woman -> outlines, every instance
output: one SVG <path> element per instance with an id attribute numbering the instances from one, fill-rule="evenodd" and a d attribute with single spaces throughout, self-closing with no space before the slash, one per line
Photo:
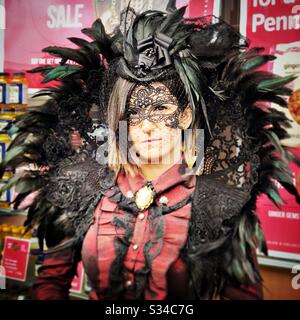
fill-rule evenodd
<path id="1" fill-rule="evenodd" d="M 109 166 L 118 174 L 117 185 L 123 196 L 132 199 L 134 195 L 150 182 L 156 196 L 149 199 L 141 194 L 137 201 L 144 207 L 133 213 L 126 213 L 109 197 L 109 193 L 102 198 L 94 212 L 94 222 L 85 236 L 82 249 L 82 260 L 93 289 L 90 295 L 92 299 L 104 299 L 110 297 L 129 299 L 143 298 L 148 299 L 195 298 L 189 290 L 187 266 L 180 256 L 180 250 L 186 241 L 188 230 L 188 224 L 191 214 L 191 196 L 194 192 L 196 177 L 190 172 L 185 172 L 188 168 L 182 156 L 180 147 L 182 142 L 182 129 L 188 129 L 193 119 L 191 109 L 187 104 L 184 110 L 180 110 L 178 100 L 183 98 L 172 94 L 165 84 L 157 82 L 144 85 L 131 83 L 120 78 L 115 85 L 108 111 L 110 128 L 117 128 L 120 121 L 127 119 L 131 152 L 137 159 L 136 163 L 126 163 L 121 161 L 124 156 L 115 140 L 113 129 L 110 143 Z M 66 297 L 74 269 L 70 255 L 65 253 L 70 249 L 55 252 L 53 260 L 50 252 L 35 284 L 37 298 L 46 299 Z M 230 291 L 228 287 L 224 288 L 227 294 L 221 297 L 240 298 L 262 298 L 261 284 L 255 283 L 256 287 L 238 288 L 238 293 Z M 158 207 L 170 209 L 163 215 L 155 217 L 156 212 L 149 209 L 149 201 L 155 202 Z M 64 285 L 54 283 L 49 277 L 57 279 L 61 277 Z M 120 243 L 115 244 L 116 237 L 120 237 Z M 64 296 L 58 293 L 65 288 Z M 130 91 L 130 99 L 125 99 Z M 128 101 L 127 105 L 121 101 Z"/>
<path id="2" fill-rule="evenodd" d="M 27 225 L 31 227 L 37 225 L 41 244 L 45 238 L 49 249 L 34 286 L 35 298 L 40 299 L 66 299 L 78 261 L 82 260 L 92 287 L 91 299 L 208 299 L 218 296 L 224 299 L 262 299 L 261 281 L 255 255 L 257 246 L 266 253 L 265 243 L 255 212 L 255 204 L 258 194 L 265 193 L 275 202 L 280 200 L 273 178 L 275 178 L 299 199 L 286 163 L 282 159 L 294 160 L 293 154 L 278 144 L 278 138 L 287 137 L 284 127 L 287 123 L 285 116 L 271 108 L 264 110 L 258 106 L 257 101 L 271 101 L 286 106 L 285 100 L 278 95 L 291 94 L 285 86 L 293 77 L 282 78 L 255 69 L 274 57 L 260 54 L 262 49 L 242 50 L 246 44 L 241 44 L 241 37 L 225 23 L 200 23 L 183 19 L 185 8 L 175 9 L 171 0 L 168 13 L 150 11 L 137 16 L 129 7 L 124 14 L 125 19 L 112 36 L 106 35 L 100 19 L 91 28 L 82 30 L 94 39 L 92 43 L 76 38 L 69 39 L 79 46 L 78 50 L 53 47 L 44 50 L 62 57 L 61 65 L 54 68 L 45 67 L 34 70 L 44 74 L 45 82 L 59 78 L 63 86 L 43 92 L 53 97 L 37 111 L 32 111 L 15 122 L 19 134 L 11 146 L 5 165 L 17 167 L 20 163 L 31 162 L 49 166 L 49 171 L 43 173 L 31 171 L 15 180 L 20 193 L 15 202 L 16 208 L 33 191 L 38 190 L 38 195 L 29 207 Z M 84 143 L 78 151 L 74 153 L 68 139 L 75 129 L 79 132 Z M 109 130 L 107 143 L 100 143 L 97 139 L 106 122 Z M 65 64 L 69 57 L 81 65 L 77 66 Z M 280 152 L 279 156 L 273 155 L 276 147 Z M 93 113 L 96 109 L 96 122 Z"/>

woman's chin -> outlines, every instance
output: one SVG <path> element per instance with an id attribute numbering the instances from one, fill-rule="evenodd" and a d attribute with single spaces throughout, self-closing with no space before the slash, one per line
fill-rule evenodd
<path id="1" fill-rule="evenodd" d="M 157 164 L 161 162 L 161 157 L 159 152 L 141 152 L 139 158 L 141 164 Z"/>
<path id="2" fill-rule="evenodd" d="M 170 157 L 170 153 L 163 153 L 159 151 L 153 151 L 155 150 L 149 151 L 142 151 L 141 149 L 141 151 L 137 153 L 137 157 L 141 165 L 144 164 L 170 164 L 174 163 L 173 159 Z"/>

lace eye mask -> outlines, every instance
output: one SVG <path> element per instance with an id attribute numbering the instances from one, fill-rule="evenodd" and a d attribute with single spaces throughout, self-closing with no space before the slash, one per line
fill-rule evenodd
<path id="1" fill-rule="evenodd" d="M 156 123 L 164 122 L 165 125 L 172 128 L 178 128 L 179 124 L 179 117 L 178 102 L 175 96 L 171 94 L 167 87 L 163 86 L 164 85 L 155 87 L 150 84 L 149 85 L 137 86 L 133 91 L 129 101 L 128 113 L 128 117 L 129 125 L 134 126 L 139 124 L 146 119 L 151 122 Z M 171 109 L 166 105 L 175 105 L 177 106 L 176 110 Z"/>

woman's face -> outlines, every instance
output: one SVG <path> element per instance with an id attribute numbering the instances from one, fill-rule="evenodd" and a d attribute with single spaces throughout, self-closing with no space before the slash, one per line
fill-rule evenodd
<path id="1" fill-rule="evenodd" d="M 129 153 L 135 163 L 139 162 L 140 164 L 161 163 L 167 164 L 175 162 L 181 152 L 181 130 L 189 126 L 191 119 L 191 111 L 188 107 L 184 112 L 180 112 L 178 108 L 178 103 L 176 98 L 164 84 L 158 82 L 154 82 L 146 85 L 137 85 L 134 89 L 129 99 L 128 110 L 128 119 L 130 148 Z"/>

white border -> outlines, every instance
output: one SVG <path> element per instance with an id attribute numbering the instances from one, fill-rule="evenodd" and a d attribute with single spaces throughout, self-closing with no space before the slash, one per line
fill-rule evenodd
<path id="1" fill-rule="evenodd" d="M 240 33 L 244 36 L 248 36 L 246 35 L 247 25 L 247 17 L 248 3 L 247 1 L 249 0 L 240 0 Z"/>
<path id="2" fill-rule="evenodd" d="M 7 272 L 4 274 L 6 275 L 5 278 L 10 279 L 16 280 L 18 281 L 25 282 L 27 277 L 28 264 L 29 260 L 30 251 L 31 245 L 31 240 L 19 238 L 8 236 L 6 236 L 4 242 L 3 255 L 2 260 L 1 262 L 3 267 L 5 268 L 5 265 L 3 265 L 5 249 L 6 247 L 6 243 L 7 239 L 14 239 L 19 241 L 28 242 L 29 246 L 28 249 L 28 253 L 26 257 L 26 261 L 24 274 L 24 278 L 20 279 L 20 278 L 11 277 L 7 276 Z"/>

